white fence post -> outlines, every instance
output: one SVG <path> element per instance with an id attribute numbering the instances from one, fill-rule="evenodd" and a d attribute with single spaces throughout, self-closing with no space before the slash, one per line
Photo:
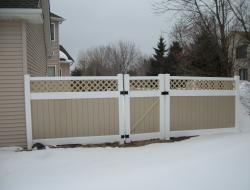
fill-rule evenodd
<path id="1" fill-rule="evenodd" d="M 125 74 L 124 77 L 124 91 L 127 91 L 128 93 L 128 94 L 124 96 L 125 104 L 125 117 L 124 115 L 125 119 L 125 142 L 128 143 L 131 141 L 130 136 L 131 138 L 130 129 L 130 78 L 129 74 Z"/>
<path id="2" fill-rule="evenodd" d="M 239 111 L 240 101 L 239 86 L 240 84 L 239 83 L 240 79 L 239 76 L 234 76 L 235 82 L 235 128 L 239 130 L 240 129 L 239 122 Z"/>
<path id="3" fill-rule="evenodd" d="M 163 140 L 165 139 L 165 114 L 166 116 L 165 109 L 165 95 L 160 94 L 165 91 L 165 79 L 164 74 L 160 74 L 158 75 L 159 79 L 159 89 L 160 97 L 159 95 L 160 101 L 160 139 Z"/>
<path id="4" fill-rule="evenodd" d="M 124 96 L 119 93 L 122 91 L 123 91 L 123 74 L 119 74 L 117 75 L 118 79 L 118 83 L 119 99 L 119 133 L 120 137 L 125 134 L 125 125 L 124 120 L 125 122 L 125 116 L 124 111 L 125 113 L 125 107 Z M 124 139 L 120 138 L 119 144 L 124 144 Z"/>
<path id="5" fill-rule="evenodd" d="M 170 139 L 170 93 L 171 95 L 170 90 L 170 74 L 165 74 L 165 91 L 169 92 L 168 93 L 168 94 L 169 95 L 165 96 L 165 139 L 168 140 Z"/>
<path id="6" fill-rule="evenodd" d="M 25 102 L 25 111 L 26 125 L 26 129 L 27 145 L 27 149 L 32 149 L 32 121 L 31 108 L 30 89 L 30 76 L 28 75 L 24 75 L 24 86 Z"/>

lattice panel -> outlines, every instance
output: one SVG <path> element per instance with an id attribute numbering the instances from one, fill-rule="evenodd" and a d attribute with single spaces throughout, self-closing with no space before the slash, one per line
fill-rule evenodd
<path id="1" fill-rule="evenodd" d="M 234 90 L 235 88 L 235 86 L 234 81 L 213 80 L 187 80 L 177 79 L 173 79 L 170 81 L 170 85 L 171 89 L 176 90 Z"/>
<path id="2" fill-rule="evenodd" d="M 153 80 L 130 80 L 130 90 L 135 91 L 153 90 L 159 90 L 159 80 L 157 79 Z"/>
<path id="3" fill-rule="evenodd" d="M 71 81 L 71 87 L 72 87 L 74 92 L 91 91 L 117 91 L 118 89 L 118 81 L 116 80 L 74 80 L 76 81 Z"/>
<path id="4" fill-rule="evenodd" d="M 73 92 L 102 91 L 117 91 L 118 89 L 118 81 L 116 80 L 60 80 L 53 80 L 49 81 L 31 81 L 31 92 Z"/>

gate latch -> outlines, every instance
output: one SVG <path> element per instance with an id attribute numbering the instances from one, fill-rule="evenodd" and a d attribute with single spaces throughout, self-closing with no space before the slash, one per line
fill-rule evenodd
<path id="1" fill-rule="evenodd" d="M 161 95 L 169 95 L 169 92 L 167 91 L 163 91 L 162 93 L 161 91 Z"/>
<path id="2" fill-rule="evenodd" d="M 123 95 L 128 95 L 128 91 L 120 91 L 120 94 Z"/>

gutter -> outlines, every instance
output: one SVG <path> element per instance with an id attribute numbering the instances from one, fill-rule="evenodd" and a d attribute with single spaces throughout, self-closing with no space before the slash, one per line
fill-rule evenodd
<path id="1" fill-rule="evenodd" d="M 3 20 L 14 20 L 19 19 L 26 20 L 31 23 L 35 23 L 40 24 L 38 23 L 43 23 L 42 9 L 31 9 L 23 8 L 25 9 L 19 8 L 0 8 L 0 19 Z"/>
<path id="2" fill-rule="evenodd" d="M 42 14 L 44 21 L 44 29 L 45 37 L 45 41 L 47 52 L 47 57 L 50 57 L 52 53 L 51 40 L 51 35 L 50 30 L 51 32 L 50 26 L 51 22 L 50 24 L 50 7 L 49 0 L 40 0 L 40 4 L 43 11 L 43 16 Z"/>
<path id="3" fill-rule="evenodd" d="M 52 21 L 58 21 L 60 24 L 66 20 L 67 19 L 62 18 L 52 17 L 50 17 Z"/>

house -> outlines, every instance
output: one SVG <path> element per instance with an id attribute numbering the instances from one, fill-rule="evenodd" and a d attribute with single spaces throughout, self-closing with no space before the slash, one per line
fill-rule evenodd
<path id="1" fill-rule="evenodd" d="M 26 146 L 26 132 L 25 109 L 24 84 L 24 75 L 29 74 L 32 76 L 47 76 L 47 66 L 48 60 L 52 55 L 53 46 L 51 46 L 50 19 L 50 15 L 49 0 L 20 0 L 16 1 L 2 0 L 0 2 L 0 146 Z"/>
<path id="2" fill-rule="evenodd" d="M 240 76 L 240 80 L 250 80 L 250 33 L 242 32 L 233 32 L 230 36 L 229 53 L 229 57 L 231 61 L 232 59 L 233 65 L 234 75 L 238 75 Z"/>
<path id="3" fill-rule="evenodd" d="M 72 58 L 64 48 L 60 45 L 59 40 L 59 34 L 60 36 L 59 30 L 59 26 L 65 19 L 53 13 L 50 13 L 51 23 L 51 31 L 52 51 L 52 55 L 48 62 L 48 76 L 69 76 L 70 74 L 70 68 L 71 64 L 75 61 Z M 60 55 L 65 54 L 66 51 L 67 57 L 69 56 L 70 59 L 68 59 L 64 60 L 65 57 L 61 59 Z"/>

